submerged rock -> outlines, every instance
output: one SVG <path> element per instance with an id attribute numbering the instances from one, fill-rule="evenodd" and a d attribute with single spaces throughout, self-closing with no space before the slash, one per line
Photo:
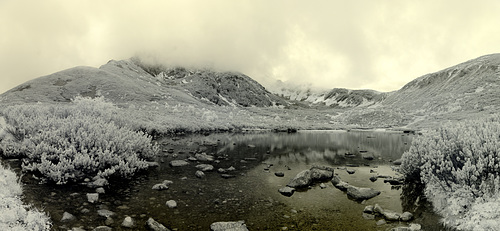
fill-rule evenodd
<path id="1" fill-rule="evenodd" d="M 152 218 L 151 217 L 147 220 L 146 225 L 150 230 L 155 231 L 170 231 L 165 226 L 156 221 Z"/>
<path id="2" fill-rule="evenodd" d="M 356 171 L 357 170 L 351 169 L 346 169 L 346 172 L 349 174 L 354 174 Z"/>
<path id="3" fill-rule="evenodd" d="M 133 221 L 132 217 L 128 216 L 127 217 L 126 216 L 121 224 L 122 227 L 128 228 L 132 228 L 134 225 L 134 219 Z"/>
<path id="4" fill-rule="evenodd" d="M 177 202 L 174 200 L 170 200 L 166 202 L 166 205 L 170 208 L 176 208 L 177 206 Z"/>
<path id="5" fill-rule="evenodd" d="M 173 160 L 170 162 L 170 166 L 175 167 L 180 167 L 185 166 L 190 164 L 187 161 L 183 160 Z"/>
<path id="6" fill-rule="evenodd" d="M 214 166 L 209 164 L 198 164 L 200 165 L 196 165 L 196 168 L 201 171 L 205 172 L 206 171 L 210 171 L 214 170 Z"/>
<path id="7" fill-rule="evenodd" d="M 248 229 L 244 221 L 238 221 L 236 222 L 216 222 L 211 224 L 210 226 L 210 230 L 213 231 L 248 231 Z"/>
<path id="8" fill-rule="evenodd" d="M 278 191 L 283 195 L 289 197 L 293 195 L 295 191 L 295 188 L 289 187 L 288 186 L 286 187 L 280 188 Z"/>
<path id="9" fill-rule="evenodd" d="M 67 222 L 72 221 L 76 219 L 76 217 L 70 213 L 66 212 L 65 213 L 64 211 L 63 216 L 61 220 L 61 222 Z"/>
<path id="10" fill-rule="evenodd" d="M 205 175 L 203 171 L 198 170 L 198 171 L 195 172 L 195 176 L 199 178 L 203 178 Z"/>
<path id="11" fill-rule="evenodd" d="M 168 186 L 165 184 L 161 183 L 157 184 L 156 184 L 151 188 L 154 190 L 159 190 L 157 191 L 166 190 L 168 189 Z"/>
<path id="12" fill-rule="evenodd" d="M 284 173 L 282 172 L 275 172 L 275 174 L 274 172 L 275 176 L 280 177 L 284 177 Z"/>
<path id="13" fill-rule="evenodd" d="M 370 188 L 363 188 L 352 186 L 347 188 L 347 195 L 354 199 L 354 200 L 358 200 L 362 201 L 363 200 L 367 200 L 379 195 L 380 193 L 380 191 Z"/>
<path id="14" fill-rule="evenodd" d="M 86 194 L 88 202 L 93 203 L 97 202 L 99 198 L 99 194 L 97 193 L 88 193 Z"/>
<path id="15" fill-rule="evenodd" d="M 195 154 L 195 158 L 199 161 L 214 161 L 214 157 L 205 153 L 197 153 L 199 154 Z"/>

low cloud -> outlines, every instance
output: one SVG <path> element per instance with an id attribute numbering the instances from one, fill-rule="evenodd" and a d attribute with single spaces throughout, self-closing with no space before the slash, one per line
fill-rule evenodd
<path id="1" fill-rule="evenodd" d="M 21 1 L 7 0 L 0 2 L 0 48 L 1 92 L 34 78 L 78 65 L 100 66 L 110 59 L 125 59 L 138 54 L 151 56 L 165 63 L 173 65 L 206 66 L 220 69 L 240 71 L 265 84 L 279 79 L 300 84 L 309 83 L 318 87 L 370 88 L 382 91 L 396 90 L 416 77 L 483 55 L 500 51 L 500 29 L 496 24 L 500 19 L 500 15 L 495 11 L 500 5 L 499 1 L 418 1 L 317 1 L 313 2 L 248 0 L 238 1 L 223 0 L 205 1 Z"/>

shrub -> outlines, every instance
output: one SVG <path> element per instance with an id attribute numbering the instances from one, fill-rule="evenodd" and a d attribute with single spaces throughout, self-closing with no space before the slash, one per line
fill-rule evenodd
<path id="1" fill-rule="evenodd" d="M 433 204 L 436 211 L 442 215 L 446 224 L 456 226 L 460 229 L 469 227 L 473 218 L 477 220 L 478 216 L 486 217 L 481 211 L 481 204 L 500 205 L 500 117 L 496 116 L 485 120 L 473 120 L 449 124 L 414 139 L 409 150 L 403 154 L 402 163 L 400 170 L 404 175 L 407 181 L 420 181 L 425 184 L 425 194 Z M 496 224 L 500 225 L 500 215 L 495 214 Z"/>
<path id="2" fill-rule="evenodd" d="M 24 205 L 19 198 L 22 194 L 22 188 L 15 173 L 0 164 L 0 230 L 29 230 L 33 231 L 50 230 L 51 222 L 46 214 L 29 205 Z"/>
<path id="3" fill-rule="evenodd" d="M 18 156 L 26 158 L 23 164 L 24 169 L 39 172 L 50 180 L 63 185 L 69 181 L 77 181 L 87 177 L 99 176 L 107 178 L 114 175 L 127 177 L 148 166 L 147 160 L 152 158 L 158 151 L 157 145 L 153 145 L 150 136 L 143 132 L 133 131 L 128 124 L 126 119 L 115 105 L 105 102 L 103 98 L 90 99 L 78 97 L 71 104 L 51 105 L 42 104 L 10 106 L 2 111 L 9 126 L 6 130 L 11 133 L 14 139 L 5 139 L 0 142 L 0 149 L 4 156 Z"/>

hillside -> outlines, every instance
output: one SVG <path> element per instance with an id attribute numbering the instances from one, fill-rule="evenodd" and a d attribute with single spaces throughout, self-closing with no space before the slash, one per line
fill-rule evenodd
<path id="1" fill-rule="evenodd" d="M 158 73 L 153 73 L 150 66 L 147 66 L 136 59 L 116 61 L 112 60 L 99 68 L 87 67 L 75 67 L 29 81 L 0 95 L 0 103 L 13 104 L 25 102 L 68 102 L 78 95 L 91 97 L 102 96 L 117 104 L 150 102 L 167 103 L 207 104 L 239 106 L 247 107 L 252 106 L 264 107 L 282 105 L 286 104 L 284 100 L 266 91 L 264 87 L 247 76 L 240 73 L 228 72 L 218 72 L 211 70 L 189 70 L 181 67 L 157 69 Z"/>

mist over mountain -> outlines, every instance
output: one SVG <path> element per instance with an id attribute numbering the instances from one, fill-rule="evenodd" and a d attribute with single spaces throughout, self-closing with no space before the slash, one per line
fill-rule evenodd
<path id="1" fill-rule="evenodd" d="M 159 105 L 171 105 L 182 104 L 200 108 L 208 106 L 271 108 L 284 108 L 288 110 L 270 112 L 262 109 L 259 114 L 270 113 L 270 118 L 279 117 L 279 113 L 300 115 L 295 117 L 296 124 L 313 117 L 328 124 L 344 124 L 365 127 L 426 127 L 449 120 L 459 120 L 474 116 L 485 116 L 497 112 L 500 106 L 500 53 L 484 56 L 417 78 L 395 92 L 379 92 L 372 90 L 352 90 L 340 88 L 328 89 L 316 89 L 309 86 L 302 86 L 279 82 L 270 86 L 270 92 L 253 79 L 241 73 L 220 71 L 206 68 L 193 68 L 146 63 L 137 58 L 117 61 L 112 60 L 99 68 L 87 67 L 75 67 L 29 81 L 14 88 L 0 95 L 0 104 L 70 102 L 75 96 L 102 97 L 118 105 L 153 103 Z"/>

